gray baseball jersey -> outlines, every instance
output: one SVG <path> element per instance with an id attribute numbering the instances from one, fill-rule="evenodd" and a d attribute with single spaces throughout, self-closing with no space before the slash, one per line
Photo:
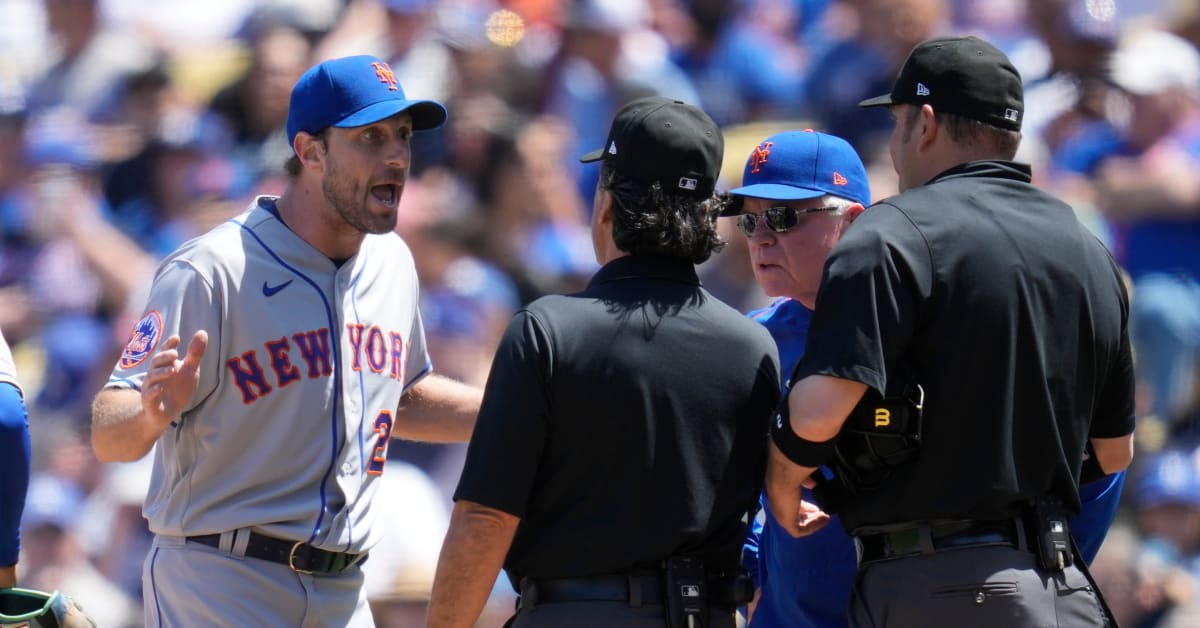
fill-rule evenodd
<path id="1" fill-rule="evenodd" d="M 0 334 L 0 382 L 8 383 L 20 390 L 22 390 L 18 380 L 15 362 L 9 346 L 1 331 Z"/>
<path id="2" fill-rule="evenodd" d="M 258 197 L 243 214 L 189 242 L 163 261 L 157 270 L 144 316 L 137 324 L 106 386 L 139 388 L 157 346 L 174 333 L 181 337 L 181 356 L 195 331 L 207 330 L 210 342 L 201 364 L 199 387 L 185 412 L 158 438 L 150 487 L 144 509 L 151 531 L 161 535 L 182 536 L 221 533 L 245 527 L 334 551 L 360 553 L 374 545 L 385 531 L 377 529 L 370 504 L 383 469 L 387 444 L 402 393 L 431 370 L 418 308 L 418 283 L 411 252 L 396 234 L 367 235 L 359 252 L 339 266 L 293 233 L 277 216 L 274 197 Z"/>

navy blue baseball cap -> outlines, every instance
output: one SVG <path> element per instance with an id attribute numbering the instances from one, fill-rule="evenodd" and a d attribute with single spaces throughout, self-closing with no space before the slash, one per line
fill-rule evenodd
<path id="1" fill-rule="evenodd" d="M 434 129 L 442 125 L 448 119 L 444 105 L 431 100 L 408 100 L 388 64 L 377 57 L 366 55 L 358 55 L 324 61 L 306 71 L 292 90 L 286 127 L 289 143 L 293 145 L 295 136 L 300 130 L 314 135 L 329 126 L 342 128 L 369 125 L 404 111 L 411 112 L 414 130 Z"/>
<path id="2" fill-rule="evenodd" d="M 784 131 L 766 138 L 755 147 L 746 161 L 741 187 L 730 190 L 733 195 L 786 201 L 803 200 L 832 195 L 866 205 L 870 205 L 870 194 L 866 171 L 861 159 L 849 143 L 839 137 L 811 130 Z M 735 203 L 724 214 L 731 215 L 739 210 Z"/>

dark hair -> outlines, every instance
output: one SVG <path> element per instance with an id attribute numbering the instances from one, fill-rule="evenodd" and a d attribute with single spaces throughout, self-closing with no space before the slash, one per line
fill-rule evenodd
<path id="1" fill-rule="evenodd" d="M 606 163 L 601 166 L 600 187 L 610 192 L 613 197 L 613 240 L 618 248 L 631 254 L 662 256 L 698 264 L 703 262 L 726 245 L 718 235 L 716 220 L 730 200 L 728 195 L 713 195 L 705 198 L 665 193 L 658 182 L 647 186 L 624 177 Z"/>
<path id="2" fill-rule="evenodd" d="M 1023 135 L 1019 132 L 1001 128 L 985 122 L 955 114 L 937 112 L 937 118 L 940 124 L 955 143 L 962 144 L 970 144 L 1001 159 L 1010 160 L 1014 158 Z M 910 141 L 914 125 L 921 111 L 920 106 L 910 106 L 906 117 L 905 142 Z"/>
<path id="3" fill-rule="evenodd" d="M 293 151 L 284 164 L 284 170 L 290 179 L 294 179 L 298 176 L 302 169 L 302 164 L 297 154 Z M 327 151 L 328 147 L 327 141 L 328 139 L 329 127 L 326 127 L 315 135 L 321 143 L 323 148 Z"/>
<path id="4" fill-rule="evenodd" d="M 953 141 L 962 144 L 973 144 L 998 157 L 1010 161 L 1015 156 L 1023 135 L 1018 131 L 1001 128 L 985 122 L 957 115 L 943 113 L 938 116 Z"/>

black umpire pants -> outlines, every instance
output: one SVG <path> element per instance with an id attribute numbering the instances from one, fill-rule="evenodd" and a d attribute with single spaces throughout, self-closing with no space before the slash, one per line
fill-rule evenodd
<path id="1" fill-rule="evenodd" d="M 1033 552 L 1008 546 L 993 545 L 948 549 L 932 553 L 879 560 L 860 565 L 850 603 L 850 621 L 855 628 L 936 627 L 1006 628 L 1037 627 L 1089 628 L 1109 626 L 1098 598 L 1086 577 L 1075 565 L 1058 572 L 1042 570 Z"/>

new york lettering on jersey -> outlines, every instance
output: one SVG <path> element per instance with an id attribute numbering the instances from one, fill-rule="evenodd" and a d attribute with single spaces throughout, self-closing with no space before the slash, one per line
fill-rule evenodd
<path id="1" fill-rule="evenodd" d="M 257 349 L 249 349 L 225 362 L 236 386 L 241 390 L 244 403 L 249 404 L 270 393 L 274 387 L 283 387 L 304 377 L 311 379 L 331 376 L 333 372 L 330 354 L 329 329 L 323 328 L 296 333 L 262 342 L 266 360 L 260 361 Z M 350 369 L 360 373 L 365 366 L 369 372 L 403 383 L 406 371 L 405 360 L 407 352 L 404 336 L 398 331 L 384 331 L 378 326 L 368 326 L 362 323 L 347 323 L 345 326 L 350 347 Z M 294 348 L 306 368 L 303 374 L 291 355 Z"/>

